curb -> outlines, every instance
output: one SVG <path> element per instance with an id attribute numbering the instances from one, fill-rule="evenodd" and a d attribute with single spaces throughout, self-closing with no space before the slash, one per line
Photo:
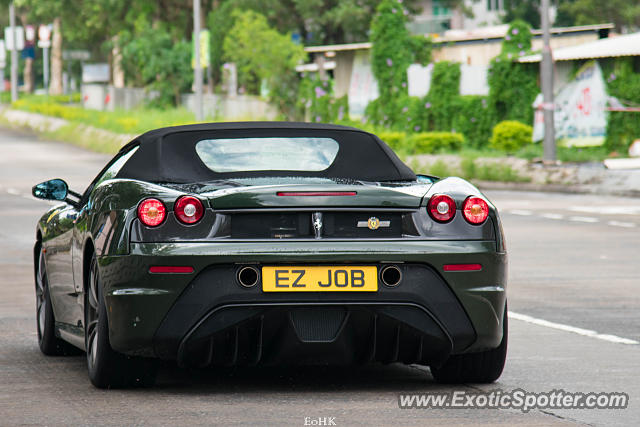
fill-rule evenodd
<path id="1" fill-rule="evenodd" d="M 636 189 L 624 189 L 606 188 L 590 185 L 572 185 L 550 184 L 518 183 L 510 182 L 476 181 L 474 183 L 481 191 L 490 191 L 494 190 L 501 191 L 547 192 L 550 193 L 576 194 L 586 194 L 603 195 L 627 197 L 640 198 L 640 188 Z"/>

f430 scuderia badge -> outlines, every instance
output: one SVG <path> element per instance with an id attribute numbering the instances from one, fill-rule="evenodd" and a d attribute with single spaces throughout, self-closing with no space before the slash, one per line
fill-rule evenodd
<path id="1" fill-rule="evenodd" d="M 372 216 L 366 221 L 358 221 L 357 223 L 357 227 L 362 228 L 366 227 L 372 230 L 375 230 L 381 227 L 390 227 L 391 223 L 391 221 L 387 220 L 380 221 L 377 217 Z"/>

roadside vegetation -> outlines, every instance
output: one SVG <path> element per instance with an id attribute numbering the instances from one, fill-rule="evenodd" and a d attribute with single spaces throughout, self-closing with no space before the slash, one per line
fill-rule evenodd
<path id="1" fill-rule="evenodd" d="M 506 4 L 509 26 L 498 55 L 490 62 L 487 95 L 460 95 L 461 64 L 447 61 L 434 62 L 431 54 L 437 41 L 421 35 L 411 35 L 407 29 L 408 20 L 420 12 L 419 0 L 344 0 L 338 7 L 327 2 L 314 3 L 277 0 L 223 0 L 204 3 L 203 17 L 210 32 L 211 55 L 207 72 L 208 90 L 224 96 L 229 87 L 229 63 L 236 64 L 238 93 L 261 97 L 277 109 L 280 119 L 335 123 L 355 126 L 376 133 L 408 163 L 423 155 L 455 155 L 462 160 L 454 174 L 486 180 L 518 180 L 520 176 L 507 165 L 482 163 L 481 159 L 511 157 L 535 160 L 542 157 L 541 143 L 532 143 L 533 102 L 539 91 L 537 65 L 517 63 L 517 58 L 531 53 L 531 18 L 529 8 L 521 9 Z M 195 123 L 195 115 L 180 106 L 183 93 L 192 91 L 190 4 L 173 0 L 162 3 L 146 0 L 134 2 L 98 0 L 71 7 L 67 0 L 22 0 L 16 3 L 22 24 L 54 21 L 53 30 L 71 46 L 84 47 L 119 71 L 126 86 L 143 87 L 157 95 L 142 108 L 129 111 L 99 111 L 83 109 L 80 94 L 40 96 L 24 94 L 10 108 L 66 119 L 69 124 L 57 129 L 52 137 L 109 152 L 117 148 L 120 135 L 136 135 L 158 127 Z M 337 97 L 330 73 L 296 73 L 295 65 L 312 61 L 304 51 L 304 46 L 362 41 L 368 39 L 372 42 L 371 57 L 372 70 L 379 84 L 379 96 L 357 121 L 350 119 L 348 96 Z M 640 135 L 640 114 L 610 112 L 605 144 L 600 147 L 577 148 L 557 147 L 558 159 L 565 162 L 587 162 L 626 156 L 630 143 Z M 602 62 L 609 94 L 630 103 L 640 104 L 640 80 L 633 59 L 621 57 Z M 412 64 L 433 65 L 430 91 L 423 97 L 408 96 L 407 68 Z M 586 7 L 561 6 L 563 25 L 584 24 Z M 84 137 L 89 127 L 115 133 L 114 144 L 99 144 Z M 61 41 L 54 38 L 52 49 L 52 81 L 62 79 L 54 71 L 61 71 Z M 80 67 L 78 62 L 70 63 L 69 71 L 79 79 Z M 36 74 L 41 68 L 37 57 L 29 66 Z M 9 92 L 0 93 L 0 103 L 10 103 Z M 450 163 L 429 165 L 434 169 L 452 168 Z M 453 7 L 465 3 L 461 0 L 447 1 Z M 207 117 L 207 121 L 225 120 L 225 117 Z M 61 93 L 61 82 L 59 90 L 49 87 L 49 93 Z M 40 81 L 40 75 L 34 75 L 30 82 Z M 583 5 L 593 0 L 580 0 Z"/>

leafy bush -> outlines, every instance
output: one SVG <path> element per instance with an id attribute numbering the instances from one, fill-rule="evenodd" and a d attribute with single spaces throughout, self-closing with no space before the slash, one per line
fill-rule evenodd
<path id="1" fill-rule="evenodd" d="M 633 105 L 634 104 L 640 104 L 640 73 L 638 73 L 640 66 L 640 61 L 630 57 L 620 57 L 606 63 L 603 69 L 606 81 L 608 94 Z M 609 113 L 607 128 L 607 137 L 604 145 L 611 151 L 617 151 L 625 155 L 629 146 L 636 139 L 640 138 L 640 114 L 632 112 L 614 112 Z M 636 63 L 634 68 L 634 59 Z"/>
<path id="2" fill-rule="evenodd" d="M 518 150 L 524 146 L 532 142 L 532 134 L 533 130 L 531 126 L 522 123 L 517 121 L 503 121 L 494 126 L 492 137 L 490 143 L 491 147 L 499 150 L 512 153 Z"/>
<path id="3" fill-rule="evenodd" d="M 387 131 L 378 133 L 378 137 L 388 145 L 396 152 L 403 151 L 407 151 L 407 135 L 405 132 L 393 131 Z"/>
<path id="4" fill-rule="evenodd" d="M 335 98 L 333 90 L 333 80 L 321 80 L 316 73 L 313 77 L 304 77 L 301 82 L 299 87 L 298 104 L 298 111 L 307 113 L 309 121 L 331 123 L 342 120 L 348 116 L 348 98 L 346 95 L 340 98 Z"/>
<path id="5" fill-rule="evenodd" d="M 466 146 L 480 149 L 488 146 L 492 133 L 492 129 L 496 122 L 494 110 L 489 107 L 487 97 L 468 95 L 466 96 L 459 96 L 456 106 L 457 106 L 452 123 L 452 128 L 465 136 Z"/>
<path id="6" fill-rule="evenodd" d="M 434 153 L 444 151 L 455 151 L 460 149 L 464 142 L 464 137 L 461 133 L 443 132 L 424 132 L 420 133 L 416 133 L 410 136 L 407 141 L 407 145 L 410 147 L 412 152 L 417 154 Z"/>

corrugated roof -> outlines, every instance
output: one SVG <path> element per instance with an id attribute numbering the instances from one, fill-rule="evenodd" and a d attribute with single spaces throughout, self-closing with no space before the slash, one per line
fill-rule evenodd
<path id="1" fill-rule="evenodd" d="M 459 30 L 449 31 L 442 36 L 436 37 L 432 40 L 435 44 L 452 43 L 476 40 L 498 40 L 504 37 L 509 26 L 507 25 L 496 26 L 467 31 Z M 330 45 L 308 46 L 303 49 L 309 53 L 315 53 L 331 51 L 343 51 L 369 49 L 373 46 L 371 42 L 361 42 L 359 43 L 338 44 Z M 563 35 L 575 33 L 592 32 L 603 30 L 609 30 L 614 28 L 614 24 L 610 23 L 568 27 L 557 27 L 551 28 L 552 35 Z M 540 36 L 543 32 L 539 29 L 532 29 L 531 32 L 534 37 Z"/>
<path id="2" fill-rule="evenodd" d="M 566 61 L 584 59 L 589 59 L 624 56 L 640 56 L 640 32 L 631 34 L 619 36 L 615 36 L 579 45 L 555 49 L 553 51 L 553 57 L 555 61 Z M 520 57 L 519 62 L 529 63 L 540 62 L 543 55 L 539 54 Z"/>

